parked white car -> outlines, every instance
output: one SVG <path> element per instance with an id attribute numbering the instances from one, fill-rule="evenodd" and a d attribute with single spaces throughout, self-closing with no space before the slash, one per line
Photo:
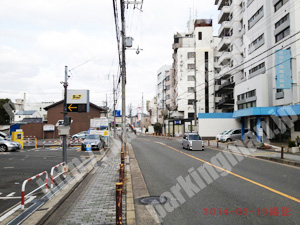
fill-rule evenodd
<path id="1" fill-rule="evenodd" d="M 231 130 L 226 130 L 220 133 L 221 134 L 216 135 L 216 139 L 217 141 L 221 141 L 223 136 L 224 135 Z"/>
<path id="2" fill-rule="evenodd" d="M 21 149 L 21 145 L 20 143 L 7 140 L 5 138 L 1 137 L 0 138 L 0 152 L 15 151 Z"/>
<path id="3" fill-rule="evenodd" d="M 182 142 L 182 146 L 184 149 L 193 150 L 204 150 L 204 144 L 201 138 L 198 133 L 185 133 L 183 136 Z"/>
<path id="4" fill-rule="evenodd" d="M 229 142 L 237 140 L 241 140 L 241 129 L 233 129 L 226 133 L 227 134 L 222 135 L 222 139 L 220 139 L 224 142 Z M 245 136 L 247 137 L 248 132 L 250 135 L 249 129 L 247 128 L 245 128 Z"/>

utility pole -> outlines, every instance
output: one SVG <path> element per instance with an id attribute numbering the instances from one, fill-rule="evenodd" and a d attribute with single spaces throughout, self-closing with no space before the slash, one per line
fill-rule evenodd
<path id="1" fill-rule="evenodd" d="M 142 104 L 141 111 L 142 109 L 141 116 L 141 131 L 143 134 L 143 112 L 144 110 L 143 105 L 144 107 L 143 102 L 143 92 L 142 95 Z"/>
<path id="2" fill-rule="evenodd" d="M 165 129 L 164 114 L 165 99 L 165 89 L 166 91 L 165 82 L 165 77 L 163 80 L 163 92 L 162 107 L 162 112 L 163 126 L 163 134 L 165 135 L 166 132 Z"/>
<path id="3" fill-rule="evenodd" d="M 68 82 L 67 84 L 68 76 L 68 68 L 69 67 L 65 66 L 65 74 L 64 91 L 64 107 L 63 111 L 64 119 L 64 126 L 66 126 L 67 122 L 67 92 Z M 66 139 L 66 135 L 63 135 L 63 149 L 62 154 L 63 152 L 62 159 L 63 157 L 63 162 L 67 163 L 67 152 L 66 150 L 67 146 Z"/>
<path id="4" fill-rule="evenodd" d="M 195 50 L 194 55 L 194 76 L 195 74 L 194 81 L 195 81 L 194 84 L 194 131 L 198 132 L 196 131 L 198 130 L 197 127 L 197 95 L 196 90 L 197 84 L 196 80 L 197 81 L 196 75 L 197 77 L 196 62 L 196 41 L 195 30 L 194 32 L 194 52 Z M 192 128 L 191 126 L 191 130 L 192 132 Z"/>
<path id="5" fill-rule="evenodd" d="M 124 0 L 120 0 L 121 12 L 121 20 L 122 28 L 121 32 L 122 40 L 122 66 L 121 70 L 122 80 L 122 144 L 125 144 L 126 120 L 126 102 L 125 93 L 126 79 L 126 60 L 125 49 L 126 51 L 125 42 L 126 32 L 125 27 L 126 29 L 125 22 L 125 5 Z M 125 151 L 126 153 L 126 146 L 124 146 Z"/>
<path id="6" fill-rule="evenodd" d="M 114 129 L 114 138 L 116 138 L 116 95 L 115 91 L 116 93 L 115 86 L 115 78 L 113 75 L 113 99 L 114 105 L 113 103 L 114 107 L 113 111 L 114 113 L 114 127 L 113 125 Z"/>

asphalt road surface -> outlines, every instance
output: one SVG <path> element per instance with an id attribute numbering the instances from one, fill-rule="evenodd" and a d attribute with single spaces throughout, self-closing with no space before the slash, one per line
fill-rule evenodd
<path id="1" fill-rule="evenodd" d="M 300 206 L 300 170 L 297 168 L 258 159 L 244 157 L 239 155 L 206 148 L 205 151 L 189 151 L 182 148 L 181 143 L 175 141 L 158 138 L 145 137 L 141 136 L 133 139 L 131 143 L 151 196 L 166 196 L 170 202 L 155 208 L 162 219 L 162 224 L 182 225 L 203 224 L 299 224 Z M 214 170 L 203 170 L 205 168 Z"/>
<path id="2" fill-rule="evenodd" d="M 52 167 L 62 162 L 62 151 L 60 147 L 52 148 L 48 148 L 28 149 L 22 150 L 15 152 L 1 152 L 0 155 L 0 214 L 21 201 L 21 189 L 23 181 L 44 171 L 48 171 L 50 179 L 50 171 Z M 80 160 L 89 157 L 89 153 L 80 151 L 80 147 L 73 147 L 67 149 L 68 162 L 72 161 L 72 159 L 76 158 Z M 26 194 L 37 188 L 38 184 L 34 180 L 27 183 L 25 195 Z M 93 151 L 94 154 L 98 154 L 100 151 Z M 38 190 L 37 194 L 41 194 L 42 192 Z M 43 176 L 40 178 L 45 179 L 45 177 Z"/>

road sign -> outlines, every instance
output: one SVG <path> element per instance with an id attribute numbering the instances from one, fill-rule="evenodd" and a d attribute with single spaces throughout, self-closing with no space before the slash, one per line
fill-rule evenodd
<path id="1" fill-rule="evenodd" d="M 262 137 L 263 135 L 263 128 L 259 128 L 258 132 L 258 136 Z"/>
<path id="2" fill-rule="evenodd" d="M 109 136 L 109 131 L 103 131 L 103 136 Z"/>
<path id="3" fill-rule="evenodd" d="M 87 112 L 87 105 L 85 104 L 67 104 L 67 112 Z"/>
<path id="4" fill-rule="evenodd" d="M 92 144 L 88 143 L 86 145 L 86 151 L 91 151 L 91 145 Z"/>

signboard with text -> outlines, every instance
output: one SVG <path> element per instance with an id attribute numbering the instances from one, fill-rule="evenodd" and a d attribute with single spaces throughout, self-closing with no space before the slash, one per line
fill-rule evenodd
<path id="1" fill-rule="evenodd" d="M 89 112 L 89 90 L 68 90 L 67 93 L 67 111 L 70 112 Z"/>
<path id="2" fill-rule="evenodd" d="M 277 50 L 275 54 L 276 64 L 276 88 L 279 89 L 291 89 L 292 82 L 291 63 L 291 51 L 288 49 L 283 49 L 281 50 Z"/>

